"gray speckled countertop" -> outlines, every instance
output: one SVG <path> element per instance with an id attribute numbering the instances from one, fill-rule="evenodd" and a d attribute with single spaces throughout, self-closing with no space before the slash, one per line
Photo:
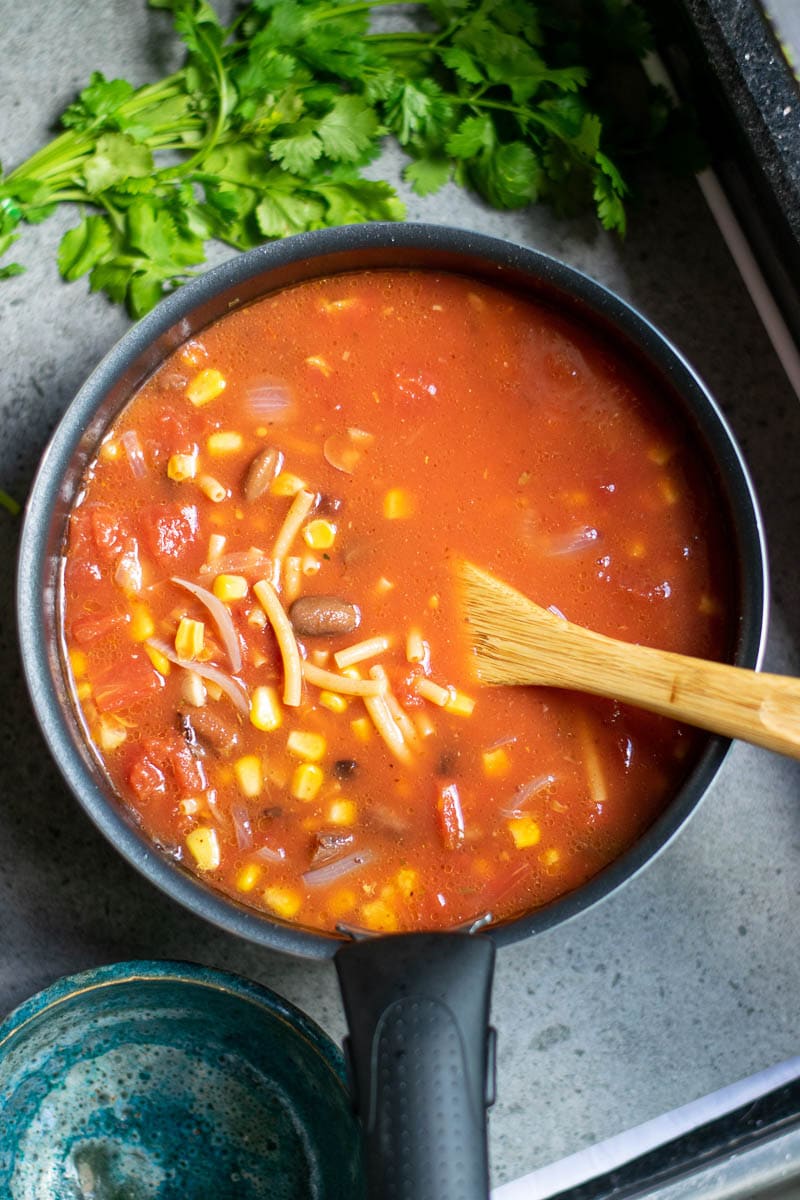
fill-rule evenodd
<path id="1" fill-rule="evenodd" d="M 499 1099 L 490 1119 L 494 1182 L 505 1181 L 797 1053 L 800 1028 L 800 764 L 737 744 L 712 791 L 667 851 L 618 894 L 570 923 L 499 953 L 492 1017 L 499 1033 Z M 146 957 L 186 958 L 241 972 L 282 992 L 340 1039 L 344 1022 L 331 966 L 270 955 L 207 926 L 153 890 L 103 842 L 61 783 L 32 719 L 17 656 L 12 596 L 17 523 L 0 513 L 0 676 L 3 686 L 0 726 L 0 1013 L 63 974 L 112 960 Z M 636 304 L 667 332 L 704 376 L 730 419 L 748 458 L 763 505 L 772 566 L 773 603 L 766 669 L 800 675 L 800 615 L 797 552 L 800 523 L 800 403 L 791 392 L 695 184 L 649 175 L 625 245 L 605 235 L 590 221 L 562 222 L 541 211 L 513 215 L 492 213 L 452 190 L 425 201 L 410 197 L 408 215 L 491 232 L 547 251 L 592 275 Z M 1 484 L 23 498 L 50 431 L 84 377 L 130 322 L 82 284 L 62 285 L 54 267 L 58 239 L 72 218 L 60 214 L 24 235 L 18 254 L 29 266 L 27 275 L 0 284 Z M 82 4 L 0 0 L 0 26 L 4 31 L 0 155 L 7 165 L 18 161 L 43 143 L 51 120 L 93 69 L 142 81 L 163 68 L 165 23 L 139 0 L 83 0 Z"/>

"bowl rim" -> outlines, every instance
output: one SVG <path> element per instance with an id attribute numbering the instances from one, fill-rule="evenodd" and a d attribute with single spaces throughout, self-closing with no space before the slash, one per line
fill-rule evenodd
<path id="1" fill-rule="evenodd" d="M 79 997 L 86 997 L 93 993 L 150 983 L 166 985 L 179 989 L 211 990 L 252 1006 L 260 1011 L 265 1019 L 278 1022 L 293 1036 L 307 1044 L 331 1072 L 349 1106 L 349 1095 L 344 1057 L 338 1047 L 325 1031 L 302 1010 L 265 985 L 235 973 L 189 961 L 151 959 L 147 960 L 129 960 L 105 964 L 57 979 L 13 1008 L 0 1023 L 0 1080 L 3 1072 L 3 1063 L 15 1039 Z"/>
<path id="2" fill-rule="evenodd" d="M 63 498 L 64 478 L 98 408 L 129 367 L 171 334 L 173 348 L 193 333 L 187 318 L 227 296 L 227 309 L 239 304 L 237 289 L 264 279 L 263 295 L 270 291 L 269 279 L 285 270 L 299 270 L 309 279 L 331 272 L 306 270 L 318 260 L 372 252 L 440 253 L 474 260 L 495 271 L 494 280 L 501 286 L 527 276 L 533 297 L 548 289 L 563 312 L 573 309 L 594 329 L 634 349 L 642 364 L 682 398 L 702 437 L 711 445 L 719 476 L 730 489 L 731 519 L 739 545 L 742 603 L 735 663 L 757 668 L 763 657 L 767 628 L 768 592 L 767 556 L 763 522 L 749 471 L 722 411 L 699 376 L 676 346 L 630 303 L 580 271 L 534 249 L 484 234 L 445 225 L 379 222 L 303 233 L 241 253 L 180 287 L 140 320 L 109 350 L 65 410 L 42 457 L 26 505 L 17 564 L 17 624 L 24 673 L 38 723 L 61 774 L 91 820 L 129 863 L 167 895 L 218 927 L 256 943 L 304 957 L 326 958 L 344 944 L 340 936 L 293 925 L 253 910 L 223 893 L 215 891 L 153 849 L 111 796 L 98 787 L 76 747 L 75 738 L 53 688 L 51 654 L 42 617 L 45 604 L 45 560 L 53 510 Z M 631 880 L 668 846 L 711 785 L 732 743 L 711 734 L 693 769 L 665 811 L 629 849 L 582 886 L 545 906 L 486 929 L 497 945 L 508 944 L 577 916 Z"/>

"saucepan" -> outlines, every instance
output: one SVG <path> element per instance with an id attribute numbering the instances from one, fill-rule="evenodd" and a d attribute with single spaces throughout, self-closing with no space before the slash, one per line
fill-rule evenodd
<path id="1" fill-rule="evenodd" d="M 213 890 L 153 846 L 117 799 L 81 731 L 65 674 L 59 631 L 59 582 L 68 515 L 82 477 L 111 421 L 138 387 L 178 345 L 225 313 L 286 285 L 363 268 L 430 268 L 497 283 L 547 304 L 596 331 L 654 382 L 698 445 L 718 494 L 718 518 L 726 529 L 732 566 L 730 608 L 734 618 L 730 660 L 741 666 L 757 667 L 764 637 L 767 592 L 765 547 L 757 504 L 745 464 L 719 409 L 682 355 L 641 315 L 594 281 L 535 251 L 470 232 L 438 226 L 373 224 L 304 234 L 251 251 L 187 284 L 137 324 L 104 359 L 65 413 L 45 453 L 27 507 L 19 557 L 18 608 L 22 658 L 35 711 L 47 742 L 64 778 L 89 816 L 125 858 L 169 896 L 228 932 L 287 954 L 336 960 L 350 1032 L 347 1047 L 354 1103 L 363 1127 L 367 1183 L 373 1196 L 468 1200 L 488 1194 L 485 1107 L 493 1094 L 493 1037 L 487 1024 L 494 948 L 533 935 L 576 916 L 631 879 L 667 845 L 708 790 L 730 745 L 720 737 L 706 737 L 692 766 L 660 816 L 631 848 L 590 880 L 554 902 L 504 922 L 444 932 L 351 937 L 315 932 L 255 910 Z"/>

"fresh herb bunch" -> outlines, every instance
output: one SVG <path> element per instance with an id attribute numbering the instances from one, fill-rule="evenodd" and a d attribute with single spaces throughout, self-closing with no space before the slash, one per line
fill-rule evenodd
<path id="1" fill-rule="evenodd" d="M 624 185 L 603 130 L 629 128 L 597 65 L 597 45 L 604 46 L 604 61 L 635 65 L 649 47 L 649 27 L 637 5 L 619 0 L 426 0 L 408 7 L 417 20 L 415 30 L 371 31 L 372 10 L 394 0 L 252 0 L 227 27 L 206 0 L 150 0 L 152 7 L 170 10 L 188 56 L 182 69 L 162 81 L 140 87 L 96 74 L 60 119 L 64 132 L 7 175 L 0 175 L 0 256 L 9 251 L 22 222 L 38 223 L 63 202 L 85 205 L 91 210 L 61 241 L 57 265 L 66 281 L 89 274 L 91 285 L 140 316 L 204 262 L 204 242 L 216 238 L 239 249 L 303 230 L 378 219 L 403 219 L 404 207 L 389 182 L 365 178 L 361 169 L 378 155 L 384 135 L 392 133 L 411 158 L 404 178 L 422 196 L 452 180 L 477 191 L 493 207 L 512 210 L 541 199 L 563 212 L 593 201 L 605 228 L 625 232 Z M 648 86 L 638 121 L 643 145 L 664 126 L 668 114 L 663 95 Z M 0 266 L 0 278 L 23 271 L 19 263 Z"/>

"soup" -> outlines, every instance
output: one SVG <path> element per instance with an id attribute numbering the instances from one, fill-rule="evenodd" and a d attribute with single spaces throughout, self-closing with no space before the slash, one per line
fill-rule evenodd
<path id="1" fill-rule="evenodd" d="M 88 736 L 118 796 L 155 844 L 220 890 L 277 918 L 320 929 L 416 930 L 506 919 L 574 889 L 612 861 L 651 824 L 686 773 L 702 734 L 619 704 L 545 688 L 482 688 L 475 682 L 454 584 L 454 562 L 467 557 L 569 619 L 623 639 L 710 658 L 726 654 L 728 580 L 714 486 L 686 431 L 637 372 L 594 335 L 530 298 L 440 272 L 374 270 L 323 278 L 287 288 L 226 316 L 178 349 L 142 387 L 106 433 L 71 515 L 63 583 L 63 636 L 76 698 Z"/>

